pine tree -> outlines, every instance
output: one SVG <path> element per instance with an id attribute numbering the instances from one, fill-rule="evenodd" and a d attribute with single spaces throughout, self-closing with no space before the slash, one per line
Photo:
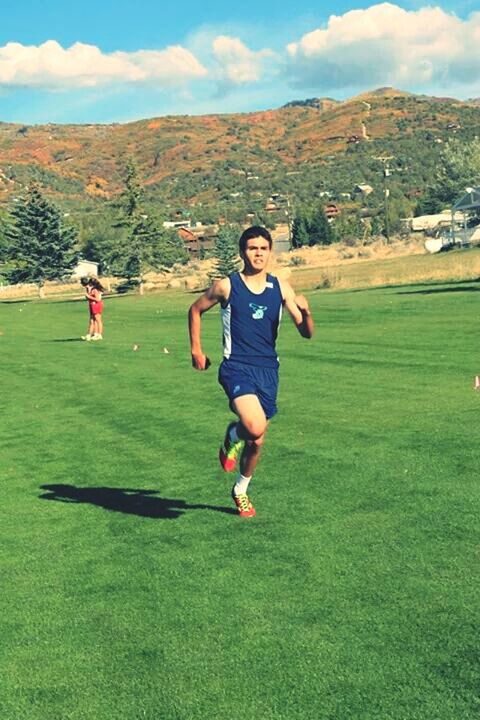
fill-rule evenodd
<path id="1" fill-rule="evenodd" d="M 292 248 L 299 248 L 309 244 L 309 239 L 306 219 L 304 215 L 299 212 L 295 217 L 292 226 Z"/>
<path id="2" fill-rule="evenodd" d="M 7 255 L 7 240 L 5 236 L 6 224 L 7 218 L 3 212 L 4 211 L 0 211 L 0 263 L 5 262 Z"/>
<path id="3" fill-rule="evenodd" d="M 14 283 L 32 282 L 37 285 L 40 297 L 44 297 L 44 283 L 49 280 L 58 280 L 71 271 L 77 262 L 78 254 L 74 250 L 77 234 L 74 227 L 63 227 L 59 210 L 43 197 L 38 187 L 32 186 L 24 199 L 13 208 L 5 231 L 5 247 L 4 254 L 7 260 L 12 261 L 14 266 L 7 274 L 8 281 Z"/>
<path id="4" fill-rule="evenodd" d="M 215 263 L 209 276 L 211 280 L 229 276 L 233 273 L 237 272 L 239 263 L 238 239 L 240 235 L 239 228 L 231 225 L 229 226 L 225 225 L 220 228 L 215 244 L 214 255 Z"/>
<path id="5" fill-rule="evenodd" d="M 145 223 L 146 218 L 141 208 L 141 202 L 143 198 L 143 191 L 138 178 L 138 169 L 131 158 L 127 163 L 124 176 L 124 190 L 120 198 L 120 216 L 115 225 L 116 229 L 120 231 L 117 240 L 113 244 L 109 258 L 109 264 L 114 275 L 126 277 L 130 281 L 134 279 L 138 281 L 140 294 L 143 294 L 143 276 L 151 258 L 151 225 Z"/>
<path id="6" fill-rule="evenodd" d="M 121 200 L 126 217 L 131 218 L 138 217 L 141 213 L 141 204 L 144 198 L 144 193 L 138 177 L 138 169 L 134 161 L 130 158 L 127 162 L 125 169 L 124 183 L 125 187 Z"/>
<path id="7" fill-rule="evenodd" d="M 333 241 L 333 232 L 325 213 L 322 207 L 319 207 L 313 214 L 308 225 L 308 234 L 309 238 L 308 243 L 311 246 L 319 244 L 322 245 L 330 245 Z"/>
<path id="8" fill-rule="evenodd" d="M 112 249 L 109 257 L 112 273 L 138 282 L 139 292 L 143 294 L 144 275 L 148 270 L 170 267 L 176 262 L 186 262 L 187 256 L 182 243 L 178 237 L 173 238 L 170 233 L 160 226 L 160 222 L 154 215 L 146 213 L 144 207 L 144 193 L 138 177 L 138 170 L 131 159 L 127 164 L 124 178 L 125 188 L 120 200 L 121 215 L 115 226 L 120 230 L 120 234 Z"/>
<path id="9" fill-rule="evenodd" d="M 129 217 L 126 223 L 126 232 L 114 246 L 110 258 L 112 270 L 115 275 L 125 276 L 128 280 L 137 280 L 140 294 L 143 294 L 144 275 L 154 264 L 153 248 L 157 240 L 157 235 L 152 224 L 145 222 L 146 218 L 138 217 Z"/>

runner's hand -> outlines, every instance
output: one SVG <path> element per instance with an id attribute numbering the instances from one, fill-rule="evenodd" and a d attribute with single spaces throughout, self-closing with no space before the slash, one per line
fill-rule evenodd
<path id="1" fill-rule="evenodd" d="M 203 353 L 196 354 L 192 354 L 192 365 L 194 369 L 201 371 L 207 370 L 210 366 L 211 363 L 209 358 Z"/>

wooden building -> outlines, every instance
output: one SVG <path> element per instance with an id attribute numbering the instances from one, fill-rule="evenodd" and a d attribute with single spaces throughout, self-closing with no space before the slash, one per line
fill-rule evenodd
<path id="1" fill-rule="evenodd" d="M 189 228 L 178 228 L 178 236 L 183 240 L 185 248 L 191 258 L 202 258 L 206 251 L 213 249 L 215 245 L 215 241 L 218 234 L 218 226 L 208 226 L 199 225 Z"/>

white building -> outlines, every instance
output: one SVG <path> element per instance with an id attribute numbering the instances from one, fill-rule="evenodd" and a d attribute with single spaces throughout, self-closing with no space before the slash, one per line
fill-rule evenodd
<path id="1" fill-rule="evenodd" d="M 354 188 L 354 194 L 360 194 L 364 196 L 367 196 L 373 192 L 373 188 L 371 185 L 367 184 L 357 184 Z"/>
<path id="2" fill-rule="evenodd" d="M 441 225 L 449 225 L 452 221 L 452 214 L 450 210 L 446 210 L 440 213 L 413 217 L 411 220 L 411 228 L 413 232 L 431 230 L 436 228 Z M 461 212 L 455 212 L 453 219 L 455 223 L 462 223 L 463 217 Z"/>
<path id="3" fill-rule="evenodd" d="M 182 228 L 190 228 L 191 226 L 191 221 L 189 220 L 180 220 L 176 221 L 164 221 L 163 223 L 163 227 L 166 228 L 173 228 L 177 229 Z"/>
<path id="4" fill-rule="evenodd" d="M 76 267 L 72 270 L 71 278 L 75 280 L 88 276 L 98 276 L 98 271 L 99 263 L 91 261 L 81 259 L 78 262 Z"/>

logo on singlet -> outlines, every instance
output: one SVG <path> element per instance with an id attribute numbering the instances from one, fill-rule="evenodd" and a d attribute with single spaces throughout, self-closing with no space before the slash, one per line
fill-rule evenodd
<path id="1" fill-rule="evenodd" d="M 268 309 L 268 306 L 260 306 L 254 303 L 249 303 L 249 307 L 254 311 L 252 315 L 252 318 L 256 320 L 259 319 L 263 319 L 265 311 Z"/>

